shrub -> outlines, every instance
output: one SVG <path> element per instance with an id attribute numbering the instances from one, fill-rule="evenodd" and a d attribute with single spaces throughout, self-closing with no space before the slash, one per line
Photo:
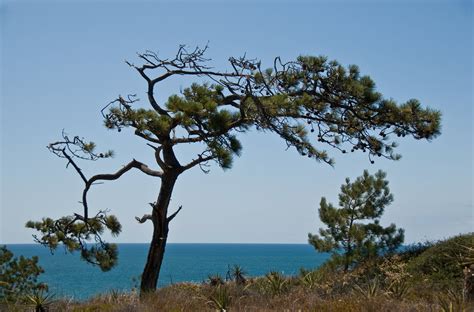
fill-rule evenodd
<path id="1" fill-rule="evenodd" d="M 461 288 L 463 277 L 463 269 L 474 264 L 474 233 L 459 235 L 437 243 L 423 252 L 417 257 L 408 263 L 408 269 L 413 275 L 417 275 L 437 286 L 442 289 L 455 288 Z"/>

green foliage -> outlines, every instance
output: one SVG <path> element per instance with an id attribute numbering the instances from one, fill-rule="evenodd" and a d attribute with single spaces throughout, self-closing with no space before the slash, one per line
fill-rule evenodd
<path id="1" fill-rule="evenodd" d="M 398 159 L 399 155 L 393 153 L 395 142 L 387 142 L 390 134 L 394 134 L 398 137 L 411 134 L 418 138 L 431 138 L 439 134 L 440 124 L 440 113 L 429 109 L 422 109 L 418 100 L 411 100 L 398 106 L 393 100 L 383 99 L 382 95 L 375 91 L 375 84 L 369 76 L 360 76 L 358 66 L 351 65 L 346 69 L 335 61 L 328 62 L 327 57 L 299 56 L 296 62 L 283 65 L 281 71 L 256 74 L 255 80 L 257 85 L 274 86 L 270 91 L 268 97 L 259 100 L 267 116 L 266 123 L 262 127 L 276 132 L 303 154 L 307 154 L 321 160 L 328 161 L 326 155 L 312 146 L 305 133 L 301 131 L 301 124 L 291 122 L 286 116 L 299 117 L 301 121 L 306 120 L 312 133 L 316 129 L 318 141 L 346 151 L 342 146 L 354 140 L 352 150 L 368 151 L 375 156 L 386 154 L 393 159 Z M 273 121 L 281 123 L 275 125 Z"/>
<path id="2" fill-rule="evenodd" d="M 207 146 L 206 154 L 212 155 L 214 160 L 225 170 L 231 167 L 234 154 L 239 157 L 242 147 L 240 142 L 230 130 L 234 128 L 239 131 L 245 131 L 250 121 L 242 122 L 240 112 L 223 107 L 222 102 L 224 98 L 222 86 L 218 85 L 201 84 L 193 83 L 191 87 L 183 89 L 182 96 L 171 95 L 165 105 L 171 115 L 161 115 L 154 110 L 139 108 L 135 109 L 128 105 L 123 105 L 110 108 L 109 113 L 105 115 L 104 123 L 107 128 L 119 130 L 126 127 L 133 127 L 139 133 L 149 138 L 154 137 L 160 140 L 166 140 L 172 130 L 179 126 L 190 133 L 196 134 L 196 138 L 191 139 L 189 143 L 196 142 L 202 142 Z"/>
<path id="3" fill-rule="evenodd" d="M 353 263 L 376 256 L 382 252 L 393 252 L 403 243 L 404 233 L 402 229 L 397 230 L 394 223 L 387 227 L 382 227 L 379 222 L 386 206 L 394 200 L 388 186 L 385 172 L 379 171 L 373 176 L 366 171 L 352 183 L 347 177 L 346 183 L 341 186 L 341 192 L 339 196 L 339 209 L 326 201 L 324 196 L 321 200 L 319 212 L 321 221 L 326 224 L 327 229 L 320 228 L 319 235 L 309 234 L 309 242 L 320 252 L 332 252 L 332 262 L 343 266 L 346 272 Z"/>
<path id="4" fill-rule="evenodd" d="M 214 84 L 206 82 L 194 83 L 177 95 L 170 95 L 165 104 L 166 110 L 135 108 L 121 97 L 116 101 L 119 105 L 110 107 L 109 112 L 103 116 L 106 127 L 111 129 L 134 128 L 136 134 L 163 142 L 173 138 L 176 133 L 186 133 L 181 137 L 177 136 L 174 142 L 183 143 L 203 143 L 208 147 L 207 151 L 222 168 L 230 168 L 233 155 L 239 155 L 241 147 L 232 132 L 244 132 L 254 126 L 258 129 L 275 133 L 302 155 L 332 164 L 332 160 L 324 149 L 311 142 L 311 133 L 315 132 L 316 142 L 335 148 L 343 153 L 357 151 L 368 152 L 370 159 L 383 156 L 392 159 L 399 159 L 400 155 L 393 153 L 397 143 L 389 140 L 391 135 L 398 137 L 411 135 L 417 139 L 431 139 L 440 134 L 440 111 L 424 108 L 415 98 L 399 105 L 393 99 L 386 99 L 376 90 L 374 81 L 368 76 L 360 75 L 358 66 L 350 65 L 346 68 L 335 61 L 328 61 L 327 57 L 300 56 L 295 61 L 284 63 L 276 57 L 274 69 L 262 69 L 260 61 L 230 58 L 231 64 L 238 73 L 230 78 L 227 73 L 208 71 L 202 75 L 212 80 Z M 196 63 L 179 65 L 190 68 L 190 73 L 203 70 Z M 189 60 L 196 56 L 196 62 L 201 62 L 200 56 L 189 54 Z M 151 68 L 162 67 L 150 62 Z M 227 80 L 220 79 L 227 75 Z"/>
<path id="5" fill-rule="evenodd" d="M 423 252 L 417 257 L 411 260 L 408 265 L 408 269 L 412 274 L 416 274 L 426 281 L 437 285 L 442 288 L 459 287 L 463 278 L 463 269 L 474 264 L 474 233 L 459 235 L 437 243 Z"/>
<path id="6" fill-rule="evenodd" d="M 425 241 L 404 246 L 402 250 L 401 250 L 397 253 L 400 257 L 406 261 L 412 260 L 420 255 L 428 249 L 434 246 L 434 243 L 430 241 Z"/>
<path id="7" fill-rule="evenodd" d="M 39 275 L 45 271 L 38 265 L 38 257 L 26 258 L 22 256 L 18 258 L 14 257 L 13 253 L 6 248 L 6 246 L 0 246 L 0 302 L 15 302 L 24 298 L 24 296 L 29 295 L 47 290 L 47 285 L 37 281 Z"/>
<path id="8" fill-rule="evenodd" d="M 34 235 L 36 241 L 41 244 L 48 247 L 52 250 L 56 250 L 61 244 L 69 252 L 80 251 L 82 258 L 88 262 L 97 265 L 104 271 L 108 271 L 117 263 L 118 255 L 117 246 L 114 244 L 110 244 L 102 241 L 101 236 L 107 228 L 116 237 L 121 231 L 121 225 L 118 220 L 114 215 L 108 215 L 103 212 L 101 212 L 92 218 L 88 218 L 86 222 L 84 218 L 76 216 L 68 216 L 55 220 L 48 218 L 43 218 L 40 222 L 27 221 L 26 227 L 34 229 L 43 234 L 40 236 Z"/>

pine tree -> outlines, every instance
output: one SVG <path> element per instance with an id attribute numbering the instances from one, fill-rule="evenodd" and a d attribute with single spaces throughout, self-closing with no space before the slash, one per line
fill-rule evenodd
<path id="1" fill-rule="evenodd" d="M 15 302 L 30 294 L 48 289 L 47 285 L 37 281 L 39 275 L 45 271 L 38 265 L 38 257 L 27 258 L 23 256 L 15 257 L 13 253 L 4 246 L 0 246 L 0 303 L 6 303 Z"/>
<path id="2" fill-rule="evenodd" d="M 386 252 L 394 252 L 404 241 L 404 230 L 396 228 L 395 223 L 387 227 L 380 226 L 380 219 L 385 209 L 393 200 L 393 196 L 390 192 L 385 173 L 379 170 L 375 175 L 371 176 L 366 169 L 362 176 L 351 183 L 348 177 L 342 186 L 339 196 L 339 207 L 335 207 L 323 197 L 320 202 L 319 215 L 321 220 L 328 228 L 319 228 L 319 235 L 308 234 L 309 242 L 317 250 L 321 252 L 332 252 L 332 264 L 341 265 L 346 272 L 353 264 Z"/>
<path id="3" fill-rule="evenodd" d="M 189 51 L 182 45 L 174 57 L 163 59 L 151 51 L 139 55 L 141 66 L 127 62 L 145 81 L 148 106 L 141 107 L 134 96 L 120 96 L 102 109 L 105 127 L 119 132 L 129 129 L 152 149 L 159 169 L 154 169 L 134 159 L 115 173 L 86 177 L 78 163 L 78 159 L 97 160 L 112 157 L 112 152 L 98 153 L 94 143 L 64 134 L 62 139 L 49 145 L 50 151 L 62 158 L 78 173 L 85 185 L 82 197 L 83 213 L 78 213 L 55 220 L 46 218 L 38 222 L 30 222 L 26 225 L 41 232 L 35 240 L 53 249 L 62 243 L 71 251 L 79 250 L 84 260 L 98 265 L 105 271 L 116 265 L 117 247 L 102 240 L 101 234 L 108 229 L 116 236 L 121 232 L 121 226 L 117 219 L 103 211 L 91 215 L 87 196 L 92 186 L 97 182 L 117 179 L 130 170 L 135 169 L 162 181 L 156 202 L 151 203 L 151 213 L 137 219 L 141 223 L 152 220 L 153 232 L 148 255 L 141 282 L 141 292 L 153 291 L 156 287 L 168 237 L 169 223 L 175 218 L 181 207 L 173 213 L 167 212 L 175 183 L 181 174 L 197 166 L 205 172 L 209 172 L 209 162 L 213 161 L 226 170 L 230 168 L 234 157 L 240 155 L 242 147 L 237 135 L 254 129 L 275 134 L 301 155 L 333 165 L 333 161 L 324 147 L 328 146 L 340 152 L 355 151 L 366 153 L 371 163 L 376 156 L 395 160 L 401 157 L 393 152 L 397 144 L 389 138 L 411 135 L 416 139 L 432 139 L 440 132 L 440 112 L 422 107 L 416 99 L 402 104 L 384 98 L 376 91 L 374 82 L 367 76 L 360 75 L 358 67 L 353 65 L 346 68 L 324 57 L 302 56 L 293 61 L 284 63 L 277 56 L 271 69 L 263 69 L 260 61 L 244 58 L 230 58 L 230 71 L 214 71 L 208 65 L 209 60 L 204 57 L 207 48 Z M 191 77 L 202 79 L 192 84 L 178 95 L 171 95 L 165 103 L 159 103 L 156 97 L 156 86 L 170 77 Z M 177 146 L 191 144 L 201 149 L 193 159 L 186 161 L 177 152 Z"/>

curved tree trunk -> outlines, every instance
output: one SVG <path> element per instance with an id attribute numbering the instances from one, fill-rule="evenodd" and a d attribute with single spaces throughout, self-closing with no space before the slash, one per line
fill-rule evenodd
<path id="1" fill-rule="evenodd" d="M 152 216 L 153 228 L 153 235 L 149 250 L 146 264 L 141 278 L 140 295 L 157 290 L 156 289 L 165 250 L 168 234 L 168 227 L 170 219 L 167 216 L 169 203 L 170 201 L 172 192 L 179 173 L 174 171 L 167 171 L 162 177 L 161 185 L 157 202 L 153 206 Z"/>

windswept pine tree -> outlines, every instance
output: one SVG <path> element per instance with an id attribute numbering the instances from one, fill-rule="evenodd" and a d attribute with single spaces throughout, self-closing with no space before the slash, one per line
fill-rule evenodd
<path id="1" fill-rule="evenodd" d="M 385 209 L 393 200 L 393 196 L 390 192 L 385 172 L 379 171 L 373 176 L 366 171 L 352 183 L 348 177 L 342 187 L 339 196 L 339 207 L 335 207 L 323 197 L 320 203 L 319 214 L 321 221 L 328 227 L 319 229 L 319 235 L 309 233 L 309 243 L 321 252 L 332 252 L 332 264 L 341 265 L 345 272 L 355 263 L 378 255 L 383 252 L 393 252 L 404 242 L 404 230 L 396 228 L 395 223 L 385 228 L 379 223 Z"/>
<path id="2" fill-rule="evenodd" d="M 36 237 L 37 241 L 54 249 L 62 242 L 70 251 L 79 250 L 84 259 L 100 266 L 104 271 L 112 268 L 116 262 L 117 252 L 115 245 L 104 242 L 101 236 L 106 229 L 117 235 L 122 229 L 116 217 L 99 210 L 92 214 L 87 195 L 96 182 L 118 179 L 130 170 L 136 169 L 159 180 L 161 185 L 156 202 L 151 204 L 151 213 L 136 219 L 140 222 L 152 221 L 153 229 L 147 260 L 141 279 L 141 292 L 154 291 L 156 287 L 165 250 L 170 223 L 180 210 L 170 213 L 169 205 L 175 183 L 181 174 L 198 166 L 206 173 L 211 161 L 225 169 L 230 168 L 234 157 L 240 155 L 242 147 L 237 135 L 253 130 L 276 134 L 290 147 L 303 156 L 332 165 L 333 161 L 326 150 L 327 146 L 339 153 L 358 152 L 366 153 L 372 163 L 377 156 L 395 160 L 401 157 L 394 152 L 397 143 L 390 138 L 409 135 L 417 139 L 432 139 L 440 133 L 440 112 L 422 106 L 416 99 L 400 104 L 385 98 L 375 90 L 375 83 L 367 76 L 361 75 L 357 66 L 344 67 L 335 61 L 328 61 L 326 57 L 303 56 L 285 63 L 278 57 L 273 60 L 273 66 L 265 70 L 260 61 L 243 57 L 229 59 L 229 71 L 217 71 L 208 66 L 210 60 L 205 57 L 206 48 L 189 51 L 182 45 L 175 56 L 164 60 L 152 51 L 137 55 L 141 64 L 126 63 L 143 78 L 147 88 L 146 95 L 149 105 L 142 107 L 134 96 L 116 98 L 102 109 L 105 126 L 109 129 L 135 135 L 155 154 L 157 170 L 135 159 L 114 173 L 85 176 L 79 165 L 79 159 L 96 160 L 112 156 L 111 152 L 97 153 L 95 145 L 80 138 L 63 135 L 62 139 L 49 145 L 50 151 L 62 158 L 78 173 L 85 185 L 82 197 L 83 212 L 56 219 L 46 218 L 38 222 L 28 222 L 27 226 L 42 233 Z M 165 103 L 158 102 L 156 86 L 170 77 L 192 77 L 199 79 L 180 94 L 170 95 Z M 178 145 L 191 144 L 200 150 L 193 159 L 186 160 L 176 152 Z"/>

